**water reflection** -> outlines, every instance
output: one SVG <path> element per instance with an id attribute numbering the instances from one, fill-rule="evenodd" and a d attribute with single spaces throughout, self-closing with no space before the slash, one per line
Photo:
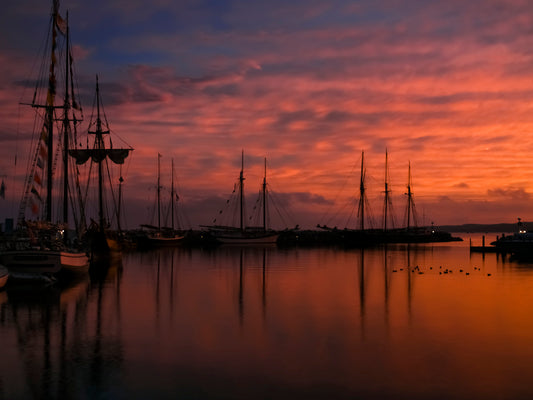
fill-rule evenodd
<path id="1" fill-rule="evenodd" d="M 5 292 L 1 293 L 0 329 L 4 352 L 3 357 L 4 361 L 0 376 L 1 386 L 0 398 L 77 398 L 93 393 L 104 393 L 110 384 L 110 377 L 117 373 L 123 360 L 119 324 L 112 321 L 119 316 L 120 304 L 120 281 L 119 266 L 114 265 L 107 268 L 107 274 L 96 280 L 91 276 L 73 276 L 54 284 L 43 282 L 10 282 Z M 114 285 L 114 290 L 103 290 L 110 284 Z M 108 303 L 115 303 L 116 307 L 107 307 Z"/>
<path id="2" fill-rule="evenodd" d="M 533 294 L 533 268 L 493 254 L 470 254 L 467 247 L 391 245 L 377 249 L 355 249 L 344 251 L 327 249 L 223 248 L 208 250 L 166 249 L 150 252 L 124 254 L 122 262 L 100 269 L 98 274 L 63 285 L 36 287 L 11 287 L 0 294 L 0 339 L 5 347 L 0 375 L 0 398 L 293 398 L 433 398 L 436 392 L 443 398 L 523 398 L 533 394 L 529 364 L 533 352 L 529 345 L 533 337 Z"/>

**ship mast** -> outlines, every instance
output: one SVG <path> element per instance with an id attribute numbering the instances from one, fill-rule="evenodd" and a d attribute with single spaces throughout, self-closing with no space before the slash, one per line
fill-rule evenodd
<path id="1" fill-rule="evenodd" d="M 157 178 L 157 201 L 158 221 L 158 231 L 162 230 L 161 229 L 161 222 L 160 203 L 160 193 L 161 189 L 160 180 L 160 159 L 162 156 L 158 152 L 158 159 Z"/>
<path id="2" fill-rule="evenodd" d="M 242 150 L 241 161 L 241 168 L 239 180 L 239 187 L 240 215 L 240 230 L 244 232 L 244 179 L 245 179 L 243 175 L 244 163 L 244 150 Z"/>
<path id="3" fill-rule="evenodd" d="M 171 222 L 171 226 L 173 232 L 175 227 L 174 222 L 174 162 L 172 157 L 171 162 Z"/>
<path id="4" fill-rule="evenodd" d="M 266 158 L 265 156 L 264 163 L 264 176 L 262 188 L 263 204 L 263 230 L 266 231 L 267 224 L 266 221 L 267 208 L 266 189 L 267 184 L 266 181 L 267 166 L 266 163 Z"/>
<path id="5" fill-rule="evenodd" d="M 365 172 L 364 165 L 364 151 L 362 151 L 361 161 L 360 180 L 360 196 L 359 201 L 358 212 L 360 219 L 360 230 L 364 230 L 365 207 L 365 183 L 364 185 L 366 170 Z"/>
<path id="6" fill-rule="evenodd" d="M 104 120 L 102 120 L 102 108 L 98 75 L 96 77 L 96 116 L 94 124 L 94 131 L 90 130 L 93 125 L 93 117 L 91 116 L 90 126 L 87 132 L 96 136 L 92 148 L 89 148 L 89 142 L 86 149 L 71 149 L 68 151 L 69 155 L 75 158 L 77 166 L 84 164 L 89 160 L 94 163 L 98 164 L 98 209 L 99 229 L 102 234 L 105 230 L 104 199 L 104 161 L 108 167 L 108 158 L 112 163 L 122 165 L 125 159 L 134 148 L 113 148 L 111 138 L 109 138 L 109 148 L 106 149 L 104 138 L 104 134 L 110 135 L 109 126 L 104 112 L 103 115 Z M 122 184 L 123 180 L 121 175 L 118 183 Z M 115 204 L 117 210 L 120 208 Z M 117 215 L 117 220 L 121 217 Z"/>
<path id="7" fill-rule="evenodd" d="M 413 224 L 415 228 L 417 225 L 417 221 L 415 205 L 414 200 L 413 193 L 411 189 L 411 170 L 410 163 L 409 161 L 408 168 L 408 176 L 407 193 L 404 193 L 408 196 L 407 211 L 407 222 L 406 226 L 408 231 L 410 228 L 410 223 L 411 217 L 412 215 Z"/>
<path id="8" fill-rule="evenodd" d="M 119 188 L 118 195 L 117 216 L 117 228 L 120 233 L 122 231 L 121 226 L 121 219 L 122 199 L 122 185 L 124 181 L 123 177 L 122 176 L 122 166 L 120 167 Z"/>
<path id="9" fill-rule="evenodd" d="M 108 130 L 104 131 L 102 129 L 102 123 L 100 115 L 100 98 L 99 89 L 98 74 L 96 77 L 96 93 L 97 111 L 96 128 L 95 132 L 88 132 L 96 135 L 95 145 L 96 149 L 102 151 L 105 147 L 103 137 L 104 133 L 108 134 L 110 132 Z M 98 161 L 98 196 L 99 212 L 98 210 L 99 218 L 99 227 L 101 232 L 103 232 L 105 223 L 104 215 L 103 196 L 103 160 Z"/>
<path id="10" fill-rule="evenodd" d="M 63 222 L 68 225 L 68 144 L 70 123 L 69 118 L 69 60 L 70 49 L 69 36 L 68 13 L 67 11 L 66 18 L 66 52 L 67 56 L 65 58 L 65 89 L 64 108 L 63 131 Z"/>
<path id="11" fill-rule="evenodd" d="M 59 12 L 58 7 L 58 1 L 53 1 L 52 30 L 52 43 L 51 62 L 49 74 L 49 83 L 48 94 L 46 102 L 46 128 L 48 129 L 47 136 L 47 186 L 46 209 L 46 221 L 52 222 L 52 201 L 53 179 L 53 140 L 54 108 L 54 100 L 56 92 L 56 86 L 55 67 L 56 53 L 55 55 L 57 33 L 55 20 L 57 21 Z"/>
<path id="12" fill-rule="evenodd" d="M 388 152 L 386 149 L 385 166 L 385 179 L 384 196 L 383 219 L 383 230 L 387 232 L 387 225 L 388 215 L 389 211 L 392 212 L 392 203 L 390 193 L 392 192 L 389 188 L 389 184 L 388 157 Z M 391 214 L 391 221 L 393 226 L 393 218 Z"/>

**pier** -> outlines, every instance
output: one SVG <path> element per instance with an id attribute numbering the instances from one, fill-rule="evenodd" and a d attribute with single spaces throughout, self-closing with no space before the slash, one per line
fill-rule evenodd
<path id="1" fill-rule="evenodd" d="M 482 245 L 480 246 L 473 246 L 472 243 L 472 239 L 470 238 L 469 244 L 470 252 L 485 253 L 505 253 L 505 251 L 494 246 L 486 246 L 485 241 L 485 236 L 482 236 Z"/>

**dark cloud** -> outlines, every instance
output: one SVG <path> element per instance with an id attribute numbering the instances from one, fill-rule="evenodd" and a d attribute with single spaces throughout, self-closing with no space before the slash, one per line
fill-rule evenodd
<path id="1" fill-rule="evenodd" d="M 455 184 L 453 187 L 460 189 L 468 189 L 470 186 L 466 183 L 464 182 L 460 182 L 462 183 Z"/>
<path id="2" fill-rule="evenodd" d="M 514 200 L 527 201 L 531 199 L 531 194 L 527 192 L 524 188 L 499 188 L 495 189 L 487 189 L 487 193 L 490 198 L 496 197 L 501 198 L 505 198 L 510 200 Z"/>

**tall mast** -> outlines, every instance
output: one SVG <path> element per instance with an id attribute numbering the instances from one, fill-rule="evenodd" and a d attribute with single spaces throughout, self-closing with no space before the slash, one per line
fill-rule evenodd
<path id="1" fill-rule="evenodd" d="M 361 161 L 360 180 L 360 195 L 358 211 L 360 218 L 360 230 L 364 230 L 364 224 L 365 214 L 364 210 L 365 202 L 365 181 L 364 158 L 364 151 L 362 151 Z"/>
<path id="2" fill-rule="evenodd" d="M 117 217 L 117 228 L 120 233 L 122 231 L 121 226 L 121 221 L 122 191 L 122 185 L 124 180 L 122 176 L 122 165 L 120 168 L 119 189 L 118 196 Z"/>
<path id="3" fill-rule="evenodd" d="M 95 130 L 96 138 L 96 149 L 103 150 L 105 146 L 104 146 L 102 126 L 102 122 L 100 116 L 100 100 L 99 89 L 98 74 L 96 77 L 96 93 L 97 109 L 96 132 Z M 99 219 L 100 231 L 103 232 L 105 223 L 104 217 L 103 194 L 103 159 L 98 164 L 98 183 Z"/>
<path id="4" fill-rule="evenodd" d="M 103 162 L 108 168 L 108 158 L 112 163 L 122 165 L 125 159 L 133 149 L 131 148 L 126 149 L 122 148 L 117 149 L 112 147 L 111 139 L 109 139 L 110 143 L 109 149 L 105 148 L 104 134 L 110 135 L 109 126 L 105 117 L 105 113 L 103 113 L 103 121 L 101 114 L 101 107 L 103 109 L 100 96 L 98 75 L 96 75 L 96 116 L 94 124 L 94 131 L 89 130 L 93 127 L 93 116 L 92 114 L 88 134 L 95 134 L 95 139 L 92 148 L 80 149 L 69 149 L 68 154 L 76 159 L 76 164 L 81 165 L 90 160 L 94 163 L 98 163 L 98 215 L 100 228 L 100 232 L 104 233 L 106 224 L 104 212 L 104 169 Z M 115 205 L 118 212 L 117 221 L 120 217 L 120 213 L 119 206 Z M 121 185 L 123 181 L 121 176 L 119 181 Z"/>
<path id="5" fill-rule="evenodd" d="M 266 179 L 267 167 L 266 162 L 266 158 L 265 156 L 264 163 L 264 176 L 262 189 L 263 201 L 263 230 L 267 231 L 266 230 L 266 217 L 267 209 L 266 211 L 267 206 L 266 191 Z"/>
<path id="6" fill-rule="evenodd" d="M 412 199 L 411 186 L 411 177 L 410 166 L 410 162 L 409 160 L 408 169 L 408 175 L 407 194 L 408 198 L 407 211 L 407 230 L 409 230 L 410 226 L 411 203 Z"/>
<path id="7" fill-rule="evenodd" d="M 46 116 L 48 129 L 47 148 L 48 155 L 47 160 L 47 188 L 46 211 L 46 221 L 51 222 L 52 220 L 52 183 L 53 175 L 52 171 L 53 159 L 53 114 L 54 112 L 53 105 L 47 105 L 46 110 Z"/>
<path id="8" fill-rule="evenodd" d="M 158 159 L 157 178 L 157 200 L 158 220 L 158 229 L 160 232 L 161 228 L 160 201 L 160 193 L 161 189 L 160 180 L 160 162 L 161 154 L 158 153 Z"/>
<path id="9" fill-rule="evenodd" d="M 57 22 L 58 12 L 58 2 L 54 0 L 53 4 L 52 27 L 52 40 L 51 63 L 49 73 L 49 83 L 48 94 L 46 102 L 46 122 L 48 131 L 47 144 L 47 187 L 46 210 L 46 221 L 51 222 L 52 220 L 52 210 L 53 168 L 53 133 L 54 111 L 54 101 L 56 90 L 55 64 L 56 56 L 55 54 L 57 33 L 55 20 Z"/>
<path id="10" fill-rule="evenodd" d="M 171 160 L 171 208 L 171 227 L 174 232 L 174 166 L 173 157 Z"/>
<path id="11" fill-rule="evenodd" d="M 411 172 L 410 163 L 409 161 L 408 174 L 408 178 L 407 191 L 406 195 L 408 196 L 407 211 L 407 230 L 411 229 L 410 228 L 410 223 L 411 217 L 412 215 L 413 224 L 416 228 L 417 223 L 417 219 L 413 193 L 411 189 Z"/>
<path id="12" fill-rule="evenodd" d="M 69 100 L 69 61 L 70 47 L 69 36 L 68 13 L 67 11 L 66 18 L 66 46 L 65 69 L 65 88 L 64 109 L 63 132 L 63 205 L 63 222 L 68 225 L 68 144 L 70 123 L 69 118 L 70 101 Z"/>
<path id="13" fill-rule="evenodd" d="M 388 181 L 388 152 L 386 148 L 385 169 L 385 181 L 384 186 L 385 184 L 384 196 L 383 223 L 383 230 L 386 231 L 387 229 L 388 210 L 390 201 L 390 191 Z"/>
<path id="14" fill-rule="evenodd" d="M 241 168 L 239 180 L 239 185 L 240 207 L 240 230 L 244 232 L 244 179 L 245 179 L 243 175 L 244 163 L 244 150 L 242 150 L 241 163 Z"/>

